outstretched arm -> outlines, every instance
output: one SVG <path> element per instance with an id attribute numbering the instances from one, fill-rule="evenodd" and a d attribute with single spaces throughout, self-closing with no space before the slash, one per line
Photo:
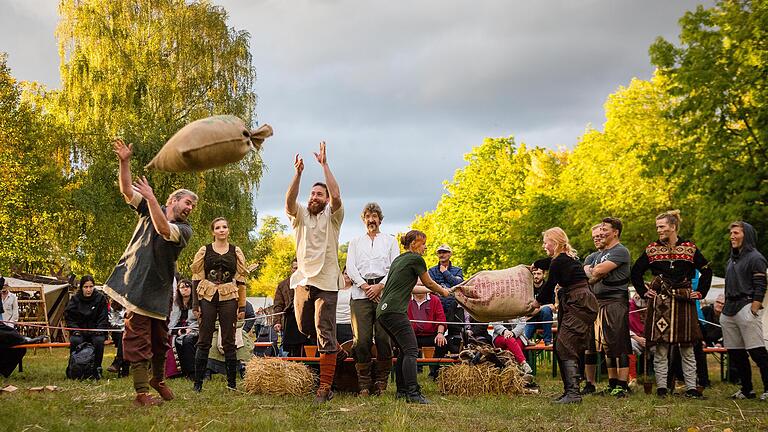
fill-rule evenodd
<path id="1" fill-rule="evenodd" d="M 430 277 L 428 272 L 426 271 L 419 276 L 420 280 L 424 286 L 433 292 L 441 296 L 446 297 L 450 295 L 449 291 L 438 284 Z"/>
<path id="2" fill-rule="evenodd" d="M 171 228 L 165 214 L 155 196 L 153 191 L 146 178 L 142 176 L 133 183 L 134 189 L 144 197 L 147 202 L 151 220 L 156 231 L 165 239 L 171 239 Z"/>
<path id="3" fill-rule="evenodd" d="M 341 199 L 339 186 L 327 163 L 326 148 L 325 140 L 320 143 L 320 153 L 314 153 L 315 157 L 318 162 L 322 166 L 325 180 L 330 196 L 330 204 L 333 213 L 340 208 L 342 204 Z"/>
<path id="4" fill-rule="evenodd" d="M 134 195 L 134 191 L 132 187 L 131 180 L 130 161 L 132 154 L 132 144 L 125 144 L 122 139 L 116 139 L 113 143 L 113 150 L 117 155 L 119 162 L 118 178 L 120 191 L 128 202 L 132 201 Z"/>
<path id="5" fill-rule="evenodd" d="M 298 211 L 297 201 L 301 178 L 304 167 L 303 159 L 297 154 L 296 154 L 294 163 L 295 173 L 286 194 L 286 211 L 288 215 L 295 216 Z"/>

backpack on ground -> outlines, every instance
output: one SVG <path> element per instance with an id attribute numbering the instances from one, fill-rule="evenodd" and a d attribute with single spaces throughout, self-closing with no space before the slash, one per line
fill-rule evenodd
<path id="1" fill-rule="evenodd" d="M 69 362 L 66 371 L 66 376 L 70 379 L 86 379 L 95 377 L 97 374 L 95 363 L 95 348 L 90 342 L 83 342 L 76 347 L 74 351 L 70 355 Z"/>

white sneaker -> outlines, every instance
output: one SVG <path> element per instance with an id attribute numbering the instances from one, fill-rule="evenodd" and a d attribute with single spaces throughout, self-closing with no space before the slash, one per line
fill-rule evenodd
<path id="1" fill-rule="evenodd" d="M 757 395 L 753 392 L 746 394 L 743 393 L 742 390 L 739 390 L 730 397 L 733 399 L 741 400 L 746 399 L 755 399 Z M 766 399 L 768 399 L 768 396 L 766 396 Z"/>
<path id="2" fill-rule="evenodd" d="M 759 400 L 764 402 L 768 402 L 768 391 L 766 391 L 760 395 Z"/>
<path id="3" fill-rule="evenodd" d="M 533 371 L 531 367 L 527 362 L 523 362 L 521 366 L 524 373 L 527 374 L 532 374 Z"/>

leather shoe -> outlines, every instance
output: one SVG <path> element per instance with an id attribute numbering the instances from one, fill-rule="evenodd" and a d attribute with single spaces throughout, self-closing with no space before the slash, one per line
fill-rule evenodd
<path id="1" fill-rule="evenodd" d="M 175 396 L 171 390 L 166 384 L 164 380 L 159 380 L 155 378 L 151 378 L 149 382 L 150 386 L 156 390 L 164 400 L 168 401 L 173 400 Z"/>
<path id="2" fill-rule="evenodd" d="M 316 404 L 324 403 L 330 401 L 334 396 L 333 391 L 328 387 L 321 386 L 317 391 L 316 396 L 313 402 Z"/>
<path id="3" fill-rule="evenodd" d="M 137 407 L 144 407 L 159 406 L 164 402 L 161 400 L 156 398 L 148 393 L 138 393 L 132 404 Z"/>

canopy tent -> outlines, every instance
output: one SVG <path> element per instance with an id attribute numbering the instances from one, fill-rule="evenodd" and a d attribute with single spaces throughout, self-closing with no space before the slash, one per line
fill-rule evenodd
<path id="1" fill-rule="evenodd" d="M 29 322 L 45 324 L 54 327 L 60 326 L 69 297 L 69 283 L 52 280 L 48 283 L 34 282 L 6 276 L 5 280 L 11 291 L 19 294 L 19 322 Z M 25 335 L 47 333 L 52 340 L 63 340 L 63 335 L 60 330 L 52 328 L 50 332 L 30 331 L 32 329 L 19 327 L 19 331 Z M 45 311 L 41 310 L 44 305 Z"/>

